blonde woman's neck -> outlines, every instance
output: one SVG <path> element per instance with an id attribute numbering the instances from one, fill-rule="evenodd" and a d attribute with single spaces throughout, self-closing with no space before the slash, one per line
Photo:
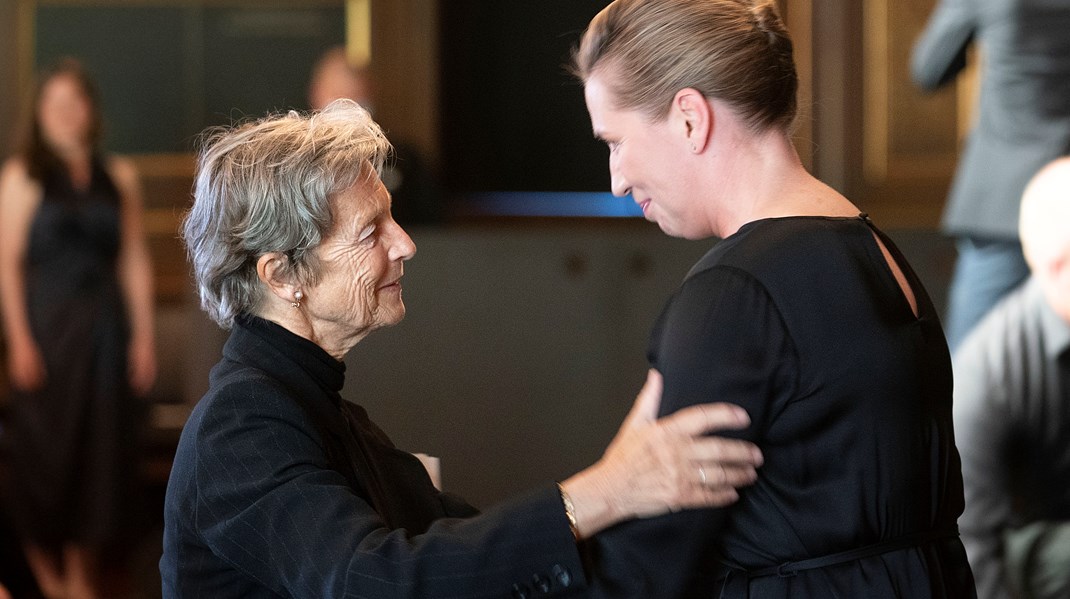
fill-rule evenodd
<path id="1" fill-rule="evenodd" d="M 766 218 L 794 216 L 853 216 L 859 213 L 858 208 L 836 191 L 811 175 L 802 164 L 792 143 L 785 133 L 773 131 L 757 135 L 742 130 L 730 143 L 715 149 L 719 155 L 710 158 L 721 165 L 710 170 L 709 188 L 720 190 L 712 196 L 717 199 L 716 205 L 711 204 L 711 222 L 715 223 L 715 234 L 723 238 L 735 233 L 744 224 Z"/>

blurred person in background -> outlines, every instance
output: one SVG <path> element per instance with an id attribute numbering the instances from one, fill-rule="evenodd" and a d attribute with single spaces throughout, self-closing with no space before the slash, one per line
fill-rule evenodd
<path id="1" fill-rule="evenodd" d="M 9 378 L 13 388 L 7 450 L 12 462 L 9 502 L 31 566 L 42 592 L 49 598 L 89 599 L 98 596 L 100 555 L 122 540 L 129 518 L 136 464 L 139 405 L 135 398 L 150 391 L 156 375 L 151 264 L 142 227 L 142 196 L 135 167 L 127 160 L 105 155 L 101 148 L 101 120 L 95 87 L 80 64 L 68 58 L 43 74 L 35 91 L 26 132 L 16 155 L 4 164 L 0 178 L 0 289 Z"/>
<path id="2" fill-rule="evenodd" d="M 387 131 L 391 138 L 393 150 L 391 158 L 383 166 L 382 180 L 392 197 L 393 216 L 403 226 L 440 222 L 445 217 L 446 209 L 442 204 L 443 196 L 438 181 L 427 162 L 415 147 Z M 370 65 L 352 65 L 343 46 L 337 46 L 329 49 L 321 55 L 312 69 L 309 85 L 309 105 L 314 110 L 320 110 L 336 99 L 349 99 L 355 101 L 375 116 L 375 84 Z"/>
<path id="3" fill-rule="evenodd" d="M 962 457 L 966 505 L 959 524 L 982 599 L 1026 598 L 1051 599 L 1070 597 L 1070 158 L 1060 158 L 1042 169 L 1030 182 L 1022 198 L 1019 225 L 1024 254 L 1033 274 L 991 311 L 965 339 L 954 356 L 955 378 L 954 412 L 958 446 Z"/>
<path id="4" fill-rule="evenodd" d="M 1028 276 L 1029 270 L 1022 253 L 1017 224 L 1019 204 L 1026 183 L 1042 166 L 1059 156 L 1070 153 L 1070 27 L 1070 0 L 939 0 L 912 53 L 912 76 L 921 89 L 934 90 L 953 83 L 966 66 L 969 47 L 980 46 L 980 102 L 978 119 L 962 151 L 943 215 L 942 230 L 955 238 L 958 256 L 950 285 L 945 330 L 952 351 L 999 300 Z"/>

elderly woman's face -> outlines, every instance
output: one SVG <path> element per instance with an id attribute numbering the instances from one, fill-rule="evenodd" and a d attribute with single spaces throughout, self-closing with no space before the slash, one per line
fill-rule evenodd
<path id="1" fill-rule="evenodd" d="M 345 334 L 362 333 L 400 322 L 405 314 L 401 284 L 403 262 L 413 256 L 416 248 L 409 236 L 393 219 L 390 212 L 390 196 L 378 177 L 372 177 L 374 181 L 363 180 L 334 198 L 335 223 L 333 231 L 324 239 L 317 250 L 321 270 L 318 282 L 306 290 L 304 303 L 317 328 L 328 327 Z"/>

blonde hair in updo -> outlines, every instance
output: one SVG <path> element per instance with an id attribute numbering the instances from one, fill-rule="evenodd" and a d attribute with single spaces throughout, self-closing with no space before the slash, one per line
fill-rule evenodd
<path id="1" fill-rule="evenodd" d="M 756 132 L 774 128 L 789 132 L 795 120 L 797 81 L 791 39 L 773 0 L 616 0 L 593 18 L 573 56 L 573 73 L 585 82 L 597 72 L 611 72 L 612 77 L 606 81 L 619 109 L 638 109 L 656 123 L 667 115 L 676 92 L 692 87 L 707 97 L 727 102 Z"/>

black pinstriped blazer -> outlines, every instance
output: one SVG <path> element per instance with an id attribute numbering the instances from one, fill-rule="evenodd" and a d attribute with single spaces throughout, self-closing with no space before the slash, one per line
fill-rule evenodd
<path id="1" fill-rule="evenodd" d="M 339 405 L 345 368 L 316 345 L 266 321 L 245 316 L 237 322 L 219 363 L 212 371 L 209 390 L 194 411 L 183 432 L 168 486 L 165 507 L 164 553 L 160 563 L 164 597 L 256 598 L 260 597 L 467 598 L 569 596 L 586 587 L 580 558 L 555 488 L 548 487 L 474 517 L 475 509 L 434 489 L 418 460 L 394 448 L 360 409 L 358 417 L 349 419 L 351 448 L 362 456 L 361 473 L 341 472 L 330 458 L 330 429 L 347 420 Z M 338 418 L 326 424 L 317 416 L 333 412 Z M 396 505 L 384 506 L 381 497 L 398 497 Z"/>

